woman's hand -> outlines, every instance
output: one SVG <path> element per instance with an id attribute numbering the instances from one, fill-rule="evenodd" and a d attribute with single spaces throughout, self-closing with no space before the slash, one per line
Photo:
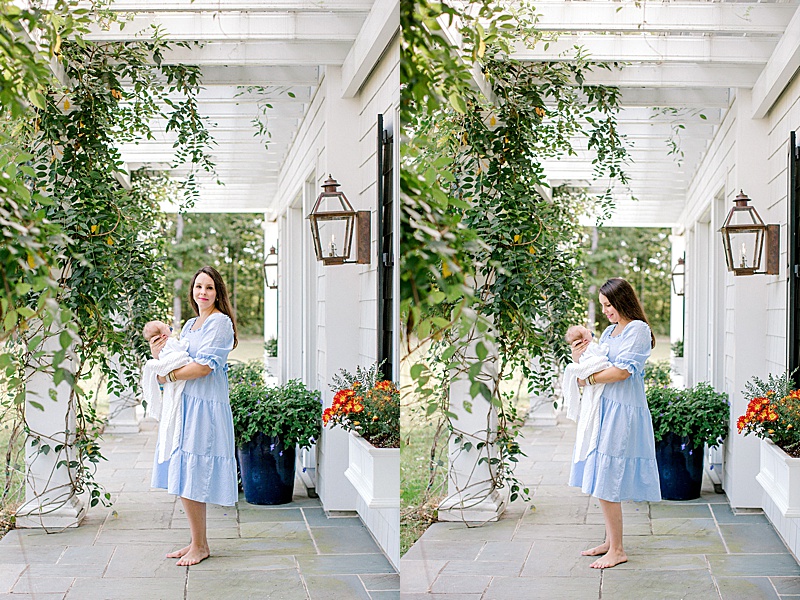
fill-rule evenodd
<path id="1" fill-rule="evenodd" d="M 157 375 L 157 379 L 158 383 L 163 385 L 164 384 L 168 381 L 167 380 L 166 378 L 159 375 Z"/>
<path id="2" fill-rule="evenodd" d="M 585 340 L 579 339 L 571 343 L 571 350 L 573 362 L 578 362 L 579 359 L 588 346 L 591 340 Z"/>
<path id="3" fill-rule="evenodd" d="M 153 358 L 158 359 L 160 352 L 164 347 L 167 343 L 168 337 L 166 334 L 163 334 L 158 336 L 154 336 L 149 343 L 151 351 Z"/>

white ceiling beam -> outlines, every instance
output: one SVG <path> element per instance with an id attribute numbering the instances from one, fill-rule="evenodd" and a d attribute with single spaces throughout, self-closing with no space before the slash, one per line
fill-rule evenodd
<path id="1" fill-rule="evenodd" d="M 297 11 L 282 13 L 219 13 L 203 12 L 155 13 L 139 12 L 132 14 L 132 20 L 113 22 L 106 28 L 95 25 L 86 37 L 93 41 L 129 41 L 154 39 L 156 25 L 165 39 L 172 41 L 232 42 L 237 41 L 354 41 L 365 18 L 360 13 L 306 13 Z"/>
<path id="2" fill-rule="evenodd" d="M 683 88 L 626 88 L 621 91 L 620 103 L 624 107 L 661 107 L 684 108 L 712 108 L 727 109 L 730 105 L 730 89 L 722 87 L 716 88 L 685 87 Z"/>
<path id="3" fill-rule="evenodd" d="M 342 97 L 351 98 L 356 95 L 364 83 L 386 49 L 400 30 L 400 0 L 375 0 L 373 7 L 363 24 L 358 35 L 342 65 Z"/>
<path id="4" fill-rule="evenodd" d="M 784 31 L 796 5 L 792 3 L 684 2 L 624 2 L 599 1 L 585 2 L 566 2 L 562 0 L 538 0 L 534 5 L 539 18 L 536 29 L 549 31 L 636 32 L 688 32 L 736 34 L 757 34 L 780 35 Z"/>
<path id="5" fill-rule="evenodd" d="M 317 87 L 320 80 L 318 64 L 312 65 L 217 65 L 207 64 L 202 67 L 202 85 L 208 89 L 200 91 L 200 98 L 205 97 L 206 93 L 210 97 L 219 97 L 224 94 L 230 93 L 234 94 L 244 90 L 237 90 L 235 86 L 260 85 L 272 87 L 287 86 L 306 86 Z M 229 88 L 226 92 L 214 89 L 220 86 L 225 86 L 221 89 Z M 189 61 L 183 64 L 200 64 L 193 61 Z"/>
<path id="6" fill-rule="evenodd" d="M 173 0 L 162 2 L 155 2 L 151 0 L 116 0 L 109 7 L 112 12 L 151 12 L 155 13 L 184 11 L 191 12 L 206 11 L 222 13 L 231 12 L 265 13 L 276 12 L 333 12 L 337 13 L 346 12 L 367 13 L 375 0 L 193 0 Z M 84 2 L 87 7 L 90 3 Z"/>
<path id="7" fill-rule="evenodd" d="M 253 66 L 257 67 L 270 66 L 304 66 L 315 67 L 319 65 L 341 65 L 350 49 L 350 41 L 308 41 L 304 42 L 282 41 L 253 41 L 249 42 L 210 42 L 197 47 L 193 45 L 188 48 L 174 47 L 164 52 L 162 64 L 183 64 L 205 66 Z M 275 85 L 275 80 L 264 80 L 265 84 Z"/>
<path id="8" fill-rule="evenodd" d="M 591 85 L 607 85 L 624 87 L 717 88 L 733 88 L 737 87 L 752 88 L 761 72 L 761 67 L 757 65 L 674 63 L 660 65 L 647 63 L 627 66 L 621 69 L 613 70 L 596 69 L 585 74 L 585 83 Z"/>
<path id="9" fill-rule="evenodd" d="M 583 34 L 560 36 L 557 41 L 550 42 L 547 50 L 541 42 L 533 48 L 526 48 L 520 43 L 513 54 L 514 58 L 524 61 L 547 61 L 552 62 L 573 60 L 577 53 L 576 46 L 581 47 L 590 60 L 613 62 L 688 62 L 700 64 L 719 63 L 750 64 L 765 65 L 777 42 L 777 38 L 739 38 L 727 36 L 658 36 L 646 34 L 619 34 L 613 35 Z"/>
<path id="10" fill-rule="evenodd" d="M 797 8 L 783 36 L 777 45 L 766 66 L 753 87 L 752 98 L 753 118 L 761 118 L 765 117 L 775 102 L 800 68 L 800 8 Z"/>

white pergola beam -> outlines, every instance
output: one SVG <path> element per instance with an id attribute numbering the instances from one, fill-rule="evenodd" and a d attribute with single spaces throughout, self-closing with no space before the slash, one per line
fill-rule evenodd
<path id="1" fill-rule="evenodd" d="M 316 87 L 320 80 L 320 70 L 318 64 L 308 65 L 269 65 L 262 64 L 250 65 L 230 65 L 204 64 L 202 68 L 202 84 L 205 89 L 200 91 L 199 98 L 217 98 L 224 99 L 226 95 L 238 93 L 236 86 L 259 85 L 268 86 L 272 88 L 286 88 L 294 92 L 298 85 L 300 90 L 304 87 Z M 182 64 L 198 65 L 197 61 L 188 61 Z M 128 82 L 122 80 L 123 86 Z"/>
<path id="2" fill-rule="evenodd" d="M 261 13 L 280 12 L 329 13 L 354 12 L 366 14 L 371 8 L 374 2 L 379 0 L 227 0 L 171 0 L 167 2 L 154 2 L 150 0 L 117 0 L 108 8 L 115 12 L 150 12 L 154 13 L 183 11 L 190 12 L 207 11 L 215 13 L 236 12 Z"/>
<path id="3" fill-rule="evenodd" d="M 691 32 L 721 34 L 756 34 L 779 35 L 783 33 L 796 5 L 790 3 L 688 2 L 628 2 L 624 3 L 594 0 L 590 2 L 567 2 L 563 0 L 538 0 L 535 4 L 536 13 L 540 16 L 536 29 L 551 31 L 628 32 Z"/>
<path id="4" fill-rule="evenodd" d="M 621 93 L 620 102 L 623 107 L 660 107 L 683 108 L 710 108 L 727 109 L 730 105 L 730 90 L 724 87 L 714 88 L 704 88 L 699 87 L 671 88 L 624 88 Z"/>
<path id="5" fill-rule="evenodd" d="M 356 95 L 388 46 L 400 30 L 400 0 L 376 0 L 342 66 L 342 97 L 351 98 Z"/>
<path id="6" fill-rule="evenodd" d="M 613 35 L 583 34 L 560 36 L 558 40 L 550 43 L 546 51 L 541 43 L 531 49 L 519 44 L 512 57 L 524 61 L 564 61 L 574 59 L 577 53 L 576 46 L 581 47 L 591 60 L 600 61 L 681 63 L 710 64 L 753 64 L 761 66 L 767 63 L 778 38 L 740 38 L 728 36 L 659 36 L 647 34 L 619 34 Z"/>
<path id="7" fill-rule="evenodd" d="M 753 87 L 752 94 L 753 118 L 759 119 L 765 117 L 783 91 L 800 68 L 800 8 L 797 8 L 783 36 L 775 48 L 773 53 L 758 79 Z"/>
<path id="8" fill-rule="evenodd" d="M 619 70 L 611 70 L 597 69 L 586 74 L 585 82 L 590 85 L 607 85 L 625 87 L 684 88 L 720 88 L 727 89 L 737 87 L 752 88 L 761 72 L 761 67 L 757 65 L 674 63 L 660 65 L 645 63 L 627 66 Z"/>
<path id="9" fill-rule="evenodd" d="M 286 41 L 219 42 L 210 42 L 201 46 L 181 47 L 174 47 L 164 52 L 162 64 L 185 64 L 203 66 L 249 66 L 256 67 L 289 65 L 315 67 L 321 65 L 341 65 L 350 49 L 350 41 L 314 41 L 296 42 Z M 265 84 L 275 84 L 275 80 L 263 80 Z M 229 76 L 224 83 L 229 84 L 231 81 Z M 240 78 L 236 83 L 243 83 Z"/>
<path id="10" fill-rule="evenodd" d="M 172 41 L 232 42 L 239 41 L 340 41 L 353 42 L 360 31 L 365 16 L 358 13 L 307 13 L 294 11 L 282 13 L 224 13 L 201 12 L 158 13 L 136 12 L 130 21 L 112 22 L 106 30 L 96 25 L 86 37 L 93 41 L 129 41 L 154 39 L 156 25 L 165 38 Z"/>

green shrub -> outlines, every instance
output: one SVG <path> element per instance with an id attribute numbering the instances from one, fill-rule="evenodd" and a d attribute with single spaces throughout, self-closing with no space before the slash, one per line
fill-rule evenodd
<path id="1" fill-rule="evenodd" d="M 259 360 L 231 365 L 229 372 L 230 397 L 236 444 L 240 447 L 249 441 L 259 432 L 269 436 L 279 436 L 287 446 L 295 445 L 306 449 L 319 438 L 321 429 L 322 401 L 318 391 L 308 389 L 300 380 L 292 380 L 280 386 L 266 386 L 264 382 L 264 366 Z"/>
<path id="2" fill-rule="evenodd" d="M 652 417 L 656 442 L 662 440 L 668 432 L 681 437 L 687 436 L 696 448 L 702 447 L 704 443 L 714 448 L 727 435 L 730 408 L 727 394 L 715 391 L 709 383 L 701 382 L 692 388 L 681 390 L 666 386 L 651 386 L 646 389 L 646 396 Z"/>

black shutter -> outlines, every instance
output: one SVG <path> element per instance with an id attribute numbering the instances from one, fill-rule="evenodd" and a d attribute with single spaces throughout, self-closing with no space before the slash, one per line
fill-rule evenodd
<path id="1" fill-rule="evenodd" d="M 394 355 L 393 332 L 393 281 L 394 265 L 393 242 L 393 195 L 394 141 L 391 126 L 384 127 L 383 114 L 379 114 L 377 123 L 378 143 L 377 153 L 378 211 L 378 356 L 378 362 L 385 361 L 381 369 L 386 379 L 392 380 Z"/>
<path id="2" fill-rule="evenodd" d="M 791 373 L 800 367 L 800 205 L 800 149 L 797 144 L 796 131 L 791 131 L 789 145 L 788 186 L 789 224 L 789 285 L 788 320 L 789 324 L 788 341 L 788 368 Z M 800 370 L 794 374 L 795 387 L 800 386 Z"/>

